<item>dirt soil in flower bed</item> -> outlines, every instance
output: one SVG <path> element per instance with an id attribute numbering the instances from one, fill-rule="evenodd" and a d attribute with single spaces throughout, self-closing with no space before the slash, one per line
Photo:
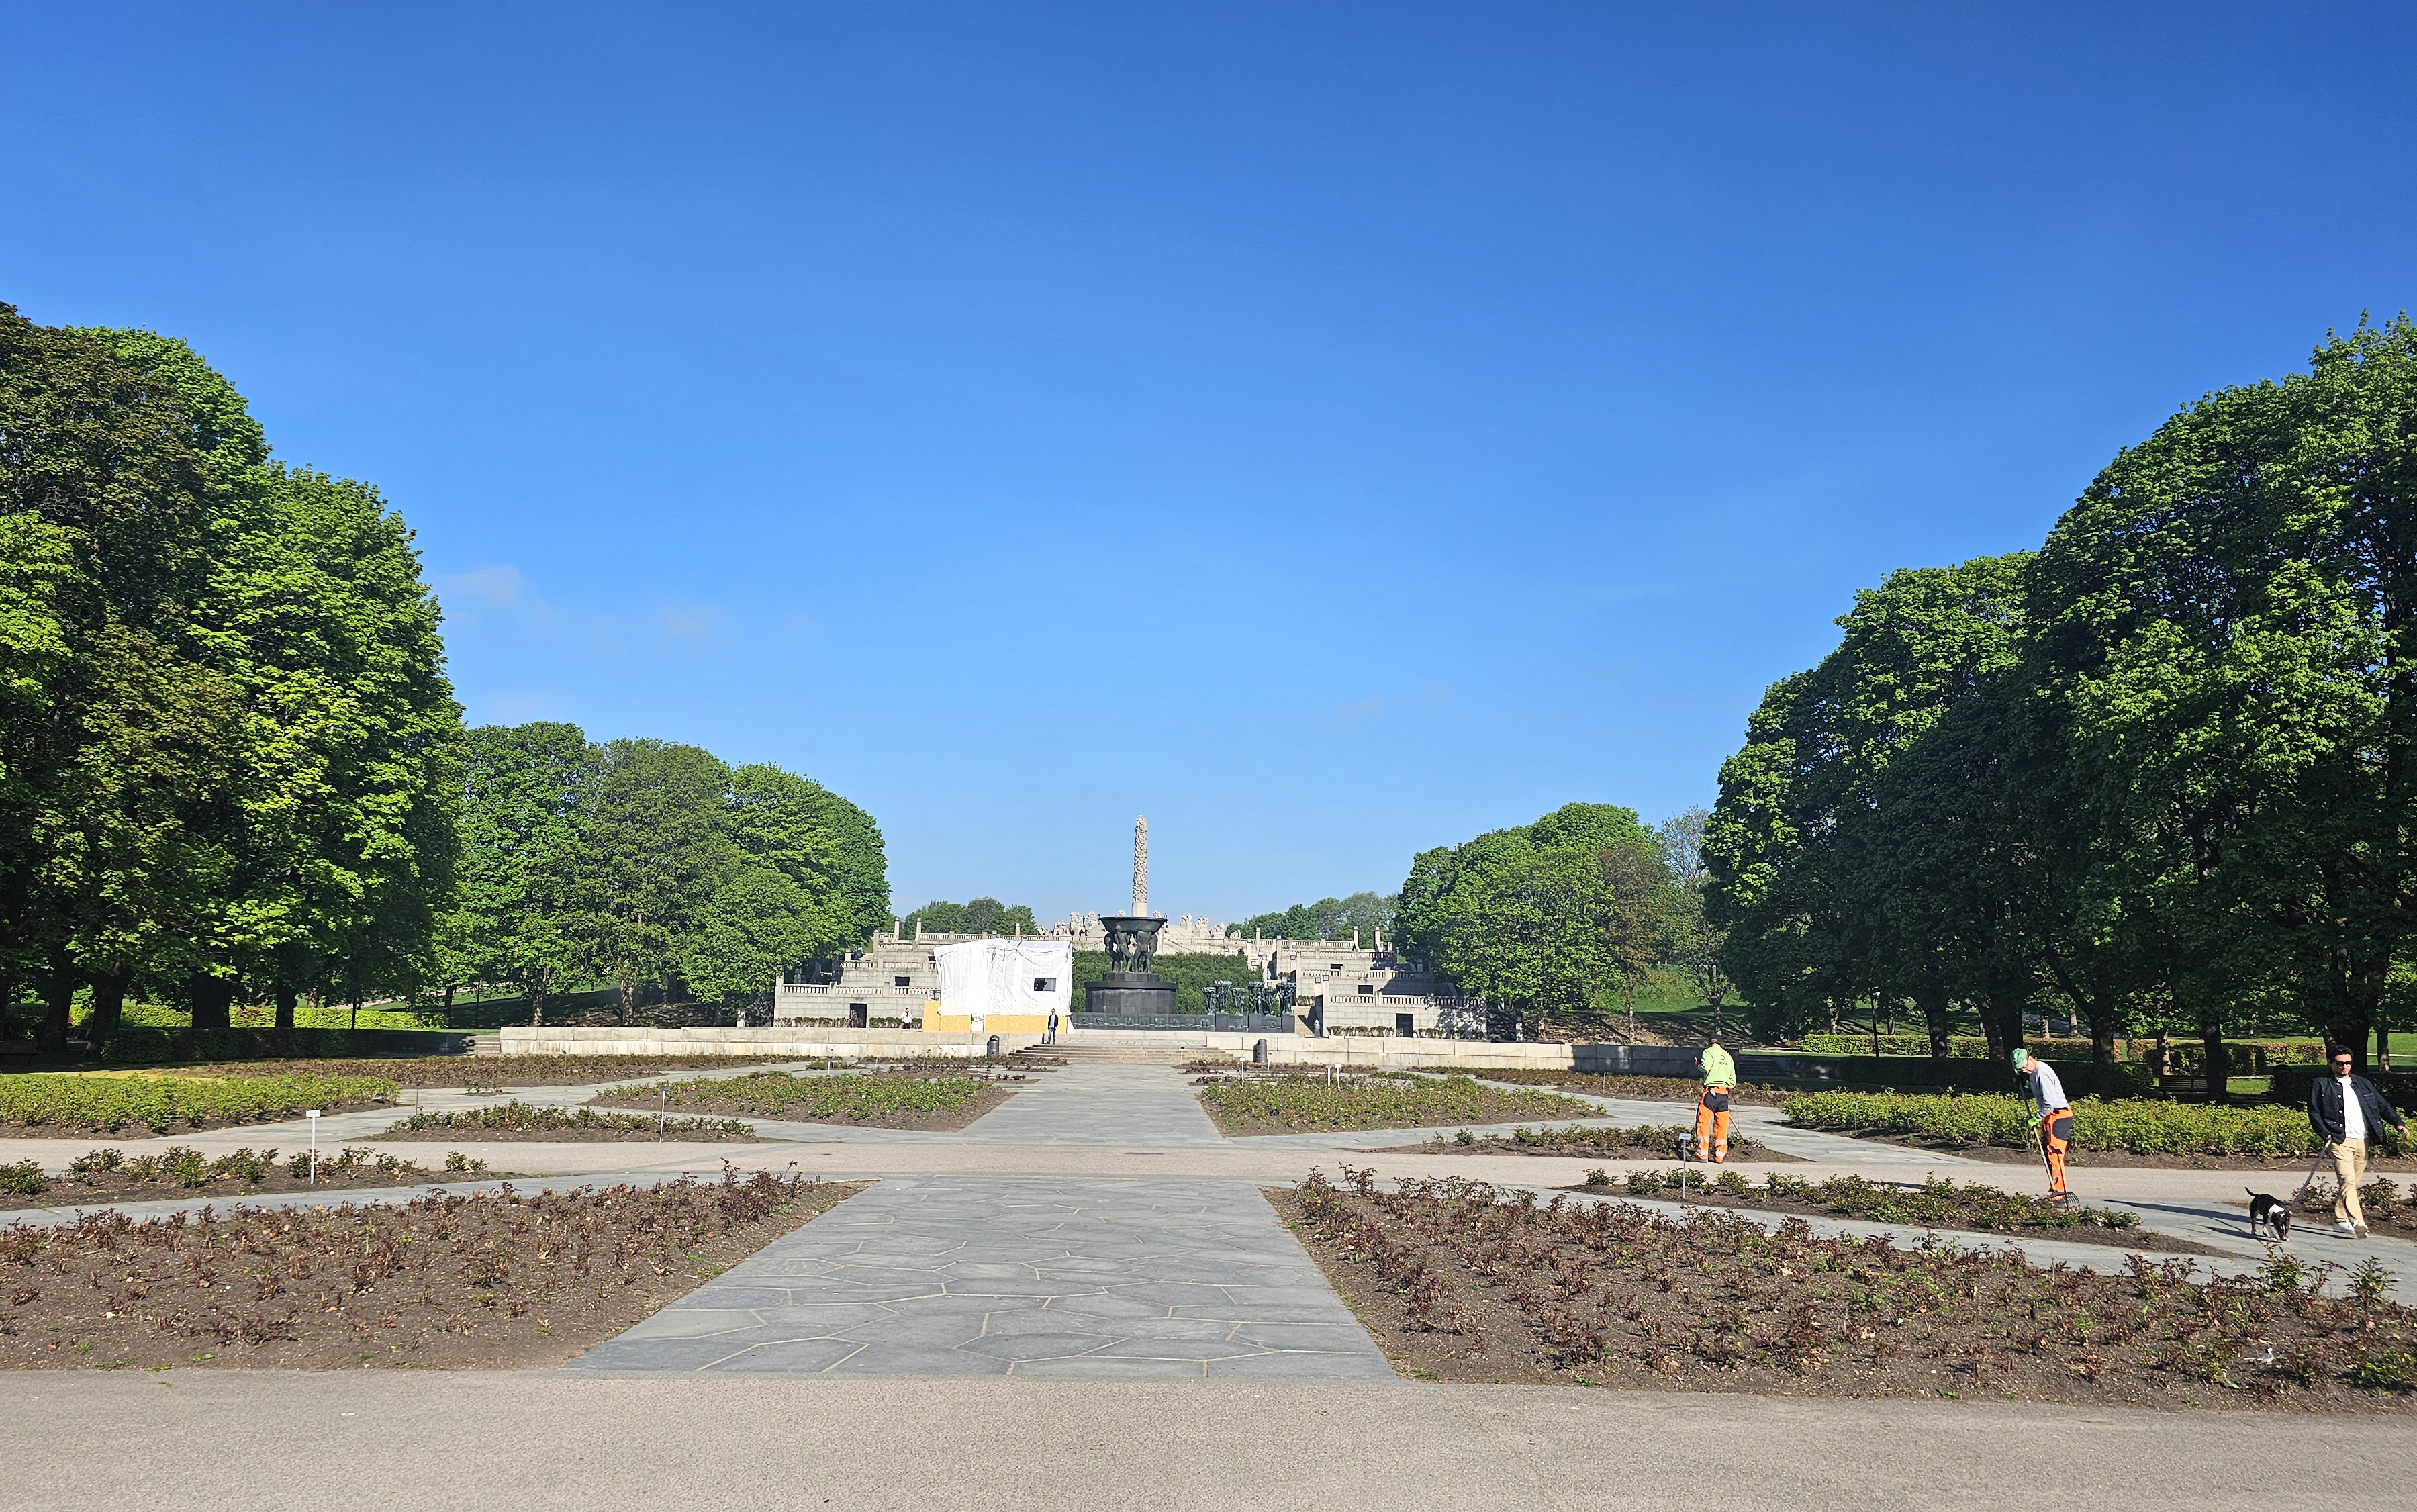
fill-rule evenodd
<path id="1" fill-rule="evenodd" d="M 421 1058 L 282 1061 L 162 1067 L 195 1074 L 369 1076 L 383 1077 L 411 1088 L 451 1089 L 563 1086 L 609 1083 L 686 1070 L 778 1065 L 807 1066 L 834 1063 L 778 1057 L 722 1057 L 664 1058 L 609 1056 L 510 1056 L 482 1057 L 458 1055 Z"/>
<path id="2" fill-rule="evenodd" d="M 2069 1149 L 2066 1161 L 2070 1168 L 2102 1168 L 2233 1170 L 2288 1172 L 2294 1176 L 2293 1184 L 2308 1171 L 2313 1155 L 2280 1156 L 2226 1153 L 2141 1153 L 2125 1150 Z M 2042 1158 L 2036 1146 L 2009 1147 L 1959 1145 L 1914 1136 L 1901 1137 L 1873 1133 L 1848 1133 L 1850 1137 L 1873 1142 L 1937 1152 L 1982 1162 L 2041 1168 Z M 2375 1170 L 2417 1171 L 2417 1156 L 2371 1154 L 2367 1166 Z M 2333 1168 L 2329 1159 L 2317 1167 L 2319 1181 Z"/>
<path id="3" fill-rule="evenodd" d="M 1693 1140 L 1693 1129 L 1675 1126 L 1595 1127 L 1573 1125 L 1563 1128 L 1541 1128 L 1523 1140 L 1515 1136 L 1490 1135 L 1464 1139 L 1438 1134 L 1419 1144 L 1393 1147 L 1376 1153 L 1395 1153 L 1535 1156 L 1646 1160 L 1682 1158 L 1682 1148 Z M 1800 1158 L 1771 1150 L 1732 1129 L 1727 1156 L 1732 1163 L 1801 1163 Z"/>
<path id="4" fill-rule="evenodd" d="M 1484 1070 L 1465 1072 L 1489 1081 L 1510 1083 L 1609 1098 L 1695 1103 L 1702 1090 L 1700 1082 L 1689 1078 L 1621 1075 L 1589 1074 L 1557 1070 Z M 1768 1085 L 1747 1084 L 1731 1090 L 1734 1103 L 1775 1107 L 1785 1102 L 1790 1090 Z M 1446 1072 L 1455 1068 L 1435 1067 L 1428 1070 Z"/>
<path id="5" fill-rule="evenodd" d="M 2257 1277 L 2206 1279 L 2190 1260 L 2132 1259 L 2122 1275 L 2027 1266 L 2012 1252 L 1819 1239 L 1792 1218 L 1773 1232 L 1728 1213 L 1701 1209 L 1675 1218 L 1629 1202 L 1541 1203 L 1467 1181 L 1410 1182 L 1389 1193 L 1361 1170 L 1335 1186 L 1315 1172 L 1299 1187 L 1266 1194 L 1400 1372 L 1414 1379 L 1713 1391 L 1794 1397 L 1964 1397 L 2061 1404 L 2417 1414 L 2417 1313 L 2382 1296 L 2374 1272 L 2360 1297 L 2316 1297 L 2288 1253 Z"/>
<path id="6" fill-rule="evenodd" d="M 340 1206 L 324 1210 L 248 1208 L 134 1222 L 113 1210 L 53 1228 L 0 1228 L 0 1366 L 53 1368 L 145 1367 L 329 1369 L 388 1366 L 438 1368 L 548 1369 L 615 1336 L 871 1183 L 826 1183 L 764 1172 L 743 1181 L 725 1168 L 722 1181 L 555 1193 L 434 1194 L 403 1205 Z"/>
<path id="7" fill-rule="evenodd" d="M 1535 1122 L 1586 1117 L 1595 1112 L 1591 1106 L 1543 1091 L 1494 1089 L 1462 1076 L 1441 1079 L 1395 1074 L 1346 1077 L 1339 1086 L 1330 1085 L 1318 1071 L 1201 1079 L 1199 1100 L 1219 1132 L 1230 1137 Z"/>
<path id="8" fill-rule="evenodd" d="M 448 1112 L 419 1112 L 371 1138 L 383 1141 L 435 1142 L 449 1141 L 509 1142 L 777 1142 L 739 1120 L 658 1116 L 657 1111 L 602 1111 L 590 1107 L 570 1109 L 527 1107 L 516 1101 L 500 1106 Z"/>
<path id="9" fill-rule="evenodd" d="M 995 1078 L 956 1073 L 869 1073 L 809 1078 L 770 1072 L 743 1077 L 666 1083 L 672 1114 L 750 1117 L 789 1122 L 945 1132 L 957 1132 L 1014 1096 L 1016 1088 L 1003 1084 L 1012 1074 Z M 610 1088 L 592 1100 L 593 1107 L 651 1113 L 660 1107 L 656 1087 Z"/>
<path id="10" fill-rule="evenodd" d="M 1979 1214 L 1935 1211 L 1917 1217 L 1886 1215 L 1764 1188 L 1739 1190 L 1694 1184 L 1682 1194 L 1675 1183 L 1661 1185 L 1649 1194 L 1660 1200 L 1729 1209 L 1744 1209 L 1817 1217 L 1902 1223 L 1997 1238 L 2023 1238 L 2103 1246 L 2128 1252 L 2151 1252 L 2225 1257 L 2238 1254 L 2151 1229 L 2113 1227 L 2085 1220 L 2069 1226 L 2033 1223 L 1994 1228 Z M 1621 1189 L 1607 1183 L 1569 1186 L 1562 1190 L 1591 1196 L 1611 1196 Z M 1868 1185 L 1917 1195 L 1924 1193 L 1923 1184 L 1876 1182 Z"/>
<path id="11" fill-rule="evenodd" d="M 41 1192 L 0 1191 L 0 1211 L 88 1207 L 116 1202 L 199 1199 L 235 1200 L 251 1197 L 521 1178 L 520 1173 L 468 1168 L 439 1172 L 412 1161 L 388 1157 L 391 1164 L 383 1168 L 369 1158 L 342 1163 L 338 1151 L 323 1151 L 315 1182 L 310 1176 L 306 1156 L 299 1173 L 274 1148 L 262 1153 L 256 1166 L 246 1149 L 204 1164 L 197 1157 L 179 1171 L 176 1160 L 121 1162 L 113 1168 L 87 1168 L 77 1174 L 41 1178 Z"/>

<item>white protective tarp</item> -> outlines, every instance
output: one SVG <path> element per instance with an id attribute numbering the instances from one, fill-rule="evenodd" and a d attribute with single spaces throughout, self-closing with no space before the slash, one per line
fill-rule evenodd
<path id="1" fill-rule="evenodd" d="M 935 950 L 941 1014 L 954 1015 L 1018 1014 L 1030 1016 L 1070 1012 L 1072 942 L 1005 937 L 936 946 Z"/>

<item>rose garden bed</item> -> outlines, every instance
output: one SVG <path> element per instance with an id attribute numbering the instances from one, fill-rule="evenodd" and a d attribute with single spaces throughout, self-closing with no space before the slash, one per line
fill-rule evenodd
<path id="1" fill-rule="evenodd" d="M 2215 1255 L 2228 1252 L 2138 1227 L 2137 1215 L 2124 1211 L 2052 1203 L 2042 1198 L 1931 1176 L 1920 1184 L 1877 1183 L 1850 1174 L 1815 1183 L 1771 1171 L 1758 1188 L 1739 1172 L 1725 1169 L 1714 1174 L 1699 1167 L 1688 1172 L 1678 1169 L 1633 1171 L 1620 1181 L 1601 1170 L 1589 1171 L 1586 1184 L 1566 1190 L 1602 1196 L 1624 1189 L 1629 1195 L 1811 1216 L 1836 1217 L 1987 1234 L 2045 1238 L 2132 1250 Z"/>
<path id="2" fill-rule="evenodd" d="M 0 1240 L 0 1366 L 42 1367 L 196 1367 L 327 1368 L 387 1365 L 459 1368 L 548 1368 L 622 1331 L 775 1238 L 866 1186 L 762 1173 L 742 1180 L 726 1168 L 721 1182 L 540 1193 L 435 1194 L 403 1204 L 308 1209 L 239 1207 L 137 1222 L 112 1209 L 54 1227 L 8 1226 Z"/>
<path id="3" fill-rule="evenodd" d="M 1399 1147 L 1381 1153 L 1587 1157 L 1630 1160 L 1685 1159 L 1694 1137 L 1693 1128 L 1676 1125 L 1594 1126 L 1573 1125 L 1517 1129 L 1511 1135 L 1477 1136 L 1466 1128 L 1450 1137 L 1438 1134 L 1419 1144 Z M 1797 1162 L 1799 1157 L 1780 1153 L 1732 1129 L 1728 1150 L 1729 1159 L 1752 1162 Z"/>
<path id="4" fill-rule="evenodd" d="M 1775 1232 L 1727 1212 L 1701 1209 L 1675 1217 L 1625 1202 L 1543 1202 L 1458 1179 L 1380 1189 L 1368 1171 L 1348 1171 L 1339 1187 L 1315 1172 L 1299 1187 L 1268 1194 L 1344 1297 L 1404 1374 L 1431 1379 L 1849 1397 L 1972 1397 L 2051 1403 L 2407 1413 L 2417 1410 L 2417 1313 L 2390 1300 L 2391 1276 L 2372 1262 L 2348 1277 L 2348 1296 L 2317 1295 L 2314 1275 L 2285 1251 L 2251 1278 L 2205 1278 L 2191 1260 L 2131 1258 L 2121 1275 L 2028 1265 L 2013 1251 L 1817 1238 L 1801 1219 L 1785 1219 Z"/>
<path id="5" fill-rule="evenodd" d="M 162 1135 L 294 1118 L 313 1107 L 328 1112 L 390 1104 L 399 1090 L 394 1080 L 376 1077 L 301 1075 L 29 1073 L 0 1077 L 0 1137 L 38 1138 L 139 1130 Z"/>
<path id="6" fill-rule="evenodd" d="M 488 1173 L 485 1164 L 451 1152 L 442 1175 L 411 1160 L 347 1146 L 320 1153 L 314 1176 L 307 1149 L 281 1159 L 277 1148 L 255 1153 L 247 1147 L 212 1158 L 186 1147 L 171 1146 L 163 1152 L 128 1156 L 114 1148 L 94 1150 L 71 1162 L 63 1175 L 46 1176 L 37 1161 L 0 1167 L 0 1210 L 90 1206 L 97 1203 L 261 1195 L 415 1184 L 436 1180 L 494 1180 L 509 1173 Z"/>
<path id="7" fill-rule="evenodd" d="M 602 1111 L 589 1107 L 571 1109 L 529 1107 L 515 1100 L 499 1106 L 457 1111 L 421 1111 L 393 1124 L 375 1139 L 418 1141 L 433 1137 L 494 1141 L 552 1142 L 768 1141 L 743 1120 L 661 1116 L 655 1112 Z"/>
<path id="8" fill-rule="evenodd" d="M 1347 1076 L 1335 1085 L 1320 1071 L 1209 1080 L 1200 1090 L 1200 1102 L 1222 1133 L 1234 1136 L 1512 1123 L 1530 1119 L 1584 1118 L 1597 1112 L 1593 1106 L 1554 1093 L 1488 1088 L 1463 1075 L 1438 1078 L 1403 1074 Z"/>
<path id="9" fill-rule="evenodd" d="M 405 1087 L 468 1090 L 596 1084 L 659 1076 L 676 1071 L 779 1064 L 799 1068 L 836 1063 L 786 1057 L 697 1056 L 692 1057 L 528 1055 L 494 1056 L 454 1055 L 401 1059 L 310 1060 L 253 1062 L 206 1068 L 211 1071 L 250 1076 L 365 1076 L 385 1078 Z"/>
<path id="10" fill-rule="evenodd" d="M 608 1088 L 592 1100 L 595 1106 L 646 1108 L 666 1105 L 675 1111 L 734 1114 L 787 1121 L 951 1132 L 962 1129 L 1014 1094 L 1012 1089 L 977 1077 L 955 1073 L 857 1073 L 801 1077 L 775 1071 L 731 1078 L 635 1084 Z"/>
<path id="11" fill-rule="evenodd" d="M 1514 1069 L 1480 1072 L 1485 1080 L 1521 1084 L 1602 1097 L 1633 1100 L 1695 1102 L 1702 1090 L 1701 1083 L 1694 1078 L 1583 1073 L 1570 1070 Z M 1733 1102 L 1749 1105 L 1774 1106 L 1784 1103 L 1790 1093 L 1786 1088 L 1749 1083 L 1732 1089 Z"/>

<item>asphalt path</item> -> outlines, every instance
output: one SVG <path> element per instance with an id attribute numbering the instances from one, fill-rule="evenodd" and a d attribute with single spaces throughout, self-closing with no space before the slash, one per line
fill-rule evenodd
<path id="1" fill-rule="evenodd" d="M 2391 1505 L 2407 1472 L 2408 1420 L 2227 1412 L 2109 1412 L 1980 1402 L 1931 1403 L 1405 1383 L 1138 1385 L 1035 1381 L 859 1382 L 792 1378 L 168 1371 L 17 1375 L 0 1422 L 0 1506 L 118 1512 L 129 1504 L 313 1512 L 332 1508 L 946 1508 L 952 1512 L 1061 1508 L 1441 1509 L 1841 1509 L 2109 1505 L 2137 1512 Z"/>

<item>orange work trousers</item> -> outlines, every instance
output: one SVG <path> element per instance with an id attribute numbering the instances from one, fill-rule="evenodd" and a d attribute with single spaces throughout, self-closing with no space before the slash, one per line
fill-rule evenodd
<path id="1" fill-rule="evenodd" d="M 2052 1197 L 2061 1198 L 2066 1194 L 2066 1155 L 2073 1122 L 2070 1107 L 2060 1107 L 2050 1111 L 2039 1126 L 2039 1139 L 2049 1171 Z"/>
<path id="2" fill-rule="evenodd" d="M 1696 1112 L 1695 1142 L 1696 1156 L 1717 1164 L 1725 1161 L 1731 1115 L 1728 1106 L 1729 1088 L 1723 1086 L 1707 1086 L 1700 1096 Z"/>

